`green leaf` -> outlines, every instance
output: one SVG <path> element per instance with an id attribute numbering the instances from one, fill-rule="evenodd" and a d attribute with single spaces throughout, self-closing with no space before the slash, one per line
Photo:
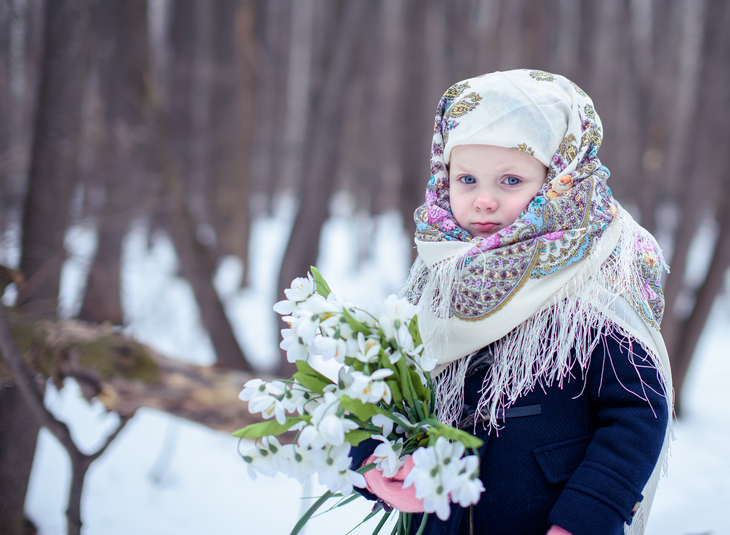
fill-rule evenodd
<path id="1" fill-rule="evenodd" d="M 350 314 L 348 310 L 343 308 L 343 316 L 347 323 L 352 329 L 355 332 L 361 332 L 366 336 L 371 334 L 371 332 L 367 326 L 357 320 Z"/>
<path id="2" fill-rule="evenodd" d="M 371 403 L 364 403 L 358 400 L 349 397 L 349 396 L 344 395 L 340 397 L 340 404 L 342 408 L 358 417 L 361 421 L 367 421 L 377 414 L 383 414 L 387 416 L 391 416 L 389 412 L 375 404 Z"/>
<path id="3" fill-rule="evenodd" d="M 331 380 L 311 367 L 305 360 L 297 360 L 295 363 L 299 371 L 292 376 L 302 385 L 312 391 L 322 394 L 325 386 L 334 383 Z"/>
<path id="4" fill-rule="evenodd" d="M 408 368 L 411 377 L 411 381 L 413 385 L 415 392 L 419 399 L 424 402 L 430 400 L 430 391 L 426 389 L 421 381 L 419 374 L 414 369 Z"/>
<path id="5" fill-rule="evenodd" d="M 381 530 L 383 526 L 391 515 L 392 511 L 388 512 L 386 512 L 383 517 L 378 524 L 372 534 L 373 535 L 378 535 Z"/>
<path id="6" fill-rule="evenodd" d="M 357 446 L 361 442 L 371 437 L 373 433 L 370 431 L 360 429 L 356 429 L 349 432 L 345 435 L 345 441 L 349 443 L 353 446 Z"/>
<path id="7" fill-rule="evenodd" d="M 292 426 L 301 421 L 308 422 L 310 417 L 308 416 L 287 417 L 285 423 L 281 424 L 274 420 L 252 424 L 236 431 L 232 435 L 239 438 L 248 438 L 253 439 L 273 435 L 278 435 L 284 433 L 289 430 Z"/>
<path id="8" fill-rule="evenodd" d="M 328 380 L 326 382 L 316 377 L 306 374 L 302 372 L 296 372 L 293 376 L 300 384 L 311 391 L 319 394 L 323 394 L 324 389 L 328 384 L 332 384 L 332 382 Z"/>
<path id="9" fill-rule="evenodd" d="M 330 383 L 334 382 L 316 370 L 306 361 L 301 359 L 294 362 L 298 370 L 299 371 L 306 374 L 315 377 Z"/>
<path id="10" fill-rule="evenodd" d="M 409 324 L 408 328 L 415 345 L 417 347 L 423 343 L 422 340 L 419 329 L 417 315 L 414 315 Z"/>
<path id="11" fill-rule="evenodd" d="M 452 441 L 459 441 L 467 448 L 478 448 L 483 445 L 483 441 L 468 432 L 445 425 L 439 423 L 439 425 L 428 428 L 428 435 L 435 437 L 442 436 Z"/>
<path id="12" fill-rule="evenodd" d="M 376 509 L 372 511 L 365 517 L 365 518 L 344 535 L 349 535 L 359 527 L 378 514 L 379 514 L 381 509 Z"/>
<path id="13" fill-rule="evenodd" d="M 317 293 L 321 295 L 326 298 L 331 292 L 331 290 L 329 286 L 317 268 L 311 265 L 310 270 L 313 276 L 316 286 Z"/>
<path id="14" fill-rule="evenodd" d="M 392 396 L 392 400 L 394 404 L 400 403 L 404 399 L 399 385 L 397 380 L 393 379 L 386 379 L 385 381 L 387 385 L 390 389 Z"/>

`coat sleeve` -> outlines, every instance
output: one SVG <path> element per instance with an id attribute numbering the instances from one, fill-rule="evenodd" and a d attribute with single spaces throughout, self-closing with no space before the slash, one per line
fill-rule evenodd
<path id="1" fill-rule="evenodd" d="M 549 521 L 576 535 L 623 533 L 623 523 L 630 524 L 635 507 L 642 499 L 642 491 L 657 464 L 662 448 L 669 420 L 669 411 L 658 371 L 639 343 L 615 336 L 606 336 L 593 353 L 586 377 L 586 392 L 595 402 L 600 425 L 589 444 L 585 457 L 568 481 L 549 515 Z"/>

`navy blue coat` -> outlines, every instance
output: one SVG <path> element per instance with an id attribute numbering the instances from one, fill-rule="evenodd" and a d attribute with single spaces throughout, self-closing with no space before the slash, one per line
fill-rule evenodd
<path id="1" fill-rule="evenodd" d="M 485 490 L 479 502 L 470 509 L 453 504 L 449 520 L 442 522 L 433 514 L 429 516 L 425 533 L 429 535 L 468 535 L 471 521 L 474 535 L 544 535 L 553 523 L 576 535 L 620 535 L 626 522 L 630 524 L 634 508 L 642 498 L 641 491 L 651 475 L 661 451 L 669 418 L 669 412 L 657 372 L 641 347 L 634 342 L 632 349 L 636 366 L 630 362 L 626 339 L 607 338 L 593 353 L 585 378 L 577 365 L 562 387 L 538 388 L 515 401 L 514 407 L 523 407 L 522 412 L 533 415 L 513 417 L 508 411 L 499 433 L 485 431 L 478 425 L 476 434 L 486 442 L 481 449 L 481 477 Z M 465 404 L 476 407 L 485 371 L 466 379 Z M 379 442 L 366 441 L 353 450 L 353 466 L 360 466 Z M 367 498 L 376 499 L 370 492 L 362 491 Z"/>

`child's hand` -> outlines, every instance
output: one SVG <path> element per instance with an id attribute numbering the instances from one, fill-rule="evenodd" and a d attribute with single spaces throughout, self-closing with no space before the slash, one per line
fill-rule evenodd
<path id="1" fill-rule="evenodd" d="M 406 477 L 414 465 L 412 458 L 409 456 L 404 464 L 395 475 L 391 478 L 384 477 L 381 471 L 374 468 L 364 474 L 367 484 L 367 489 L 374 494 L 396 509 L 402 512 L 411 513 L 424 512 L 423 500 L 416 498 L 414 485 L 407 488 L 403 488 L 403 483 Z M 373 463 L 378 459 L 374 456 L 370 456 L 362 465 Z"/>
<path id="2" fill-rule="evenodd" d="M 571 533 L 560 527 L 556 525 L 553 525 L 547 533 L 546 535 L 571 535 Z"/>

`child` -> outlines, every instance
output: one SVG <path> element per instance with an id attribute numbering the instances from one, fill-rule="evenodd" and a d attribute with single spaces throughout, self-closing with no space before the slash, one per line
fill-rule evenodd
<path id="1" fill-rule="evenodd" d="M 665 266 L 655 240 L 617 204 L 605 182 L 609 175 L 596 156 L 602 137 L 601 123 L 589 97 L 568 79 L 540 71 L 521 70 L 489 74 L 455 84 L 444 95 L 437 110 L 426 203 L 416 211 L 418 258 L 412 269 L 405 295 L 422 306 L 418 323 L 431 354 L 437 358 L 437 412 L 441 421 L 470 430 L 486 443 L 479 450 L 484 491 L 478 504 L 468 509 L 453 504 L 450 518 L 444 523 L 431 514 L 425 532 L 429 534 L 607 535 L 642 533 L 667 449 L 672 398 L 668 360 L 659 329 L 664 304 L 659 275 Z M 373 469 L 366 474 L 369 499 L 381 499 L 406 513 L 424 511 L 412 488 L 401 488 L 410 462 L 392 479 Z M 375 443 L 365 442 L 356 450 L 355 464 L 369 462 Z"/>

